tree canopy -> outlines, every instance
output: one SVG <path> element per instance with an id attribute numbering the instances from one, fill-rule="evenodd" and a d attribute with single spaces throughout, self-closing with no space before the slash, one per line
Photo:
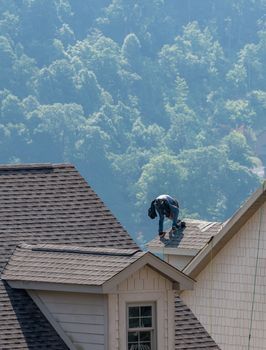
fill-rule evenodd
<path id="1" fill-rule="evenodd" d="M 261 131 L 266 130 L 265 114 L 266 100 L 266 43 L 265 0 L 133 0 L 1 0 L 0 5 L 0 157 L 1 163 L 20 162 L 73 162 L 133 236 L 148 240 L 156 233 L 155 223 L 148 220 L 147 209 L 153 197 L 167 192 L 180 201 L 181 215 L 211 220 L 226 220 L 260 183 L 257 168 L 264 165 L 256 151 L 256 138 Z"/>

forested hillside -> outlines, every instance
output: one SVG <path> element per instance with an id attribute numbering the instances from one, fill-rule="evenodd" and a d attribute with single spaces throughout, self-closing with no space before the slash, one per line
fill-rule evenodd
<path id="1" fill-rule="evenodd" d="M 157 232 L 157 224 L 147 218 L 147 209 L 151 200 L 158 194 L 168 193 L 179 199 L 183 215 L 212 220 L 226 220 L 260 182 L 255 169 L 263 166 L 255 148 L 258 133 L 266 129 L 266 0 L 43 0 L 0 0 L 0 163 L 23 162 L 71 162 L 75 165 L 134 237 L 139 240 L 149 239 Z"/>

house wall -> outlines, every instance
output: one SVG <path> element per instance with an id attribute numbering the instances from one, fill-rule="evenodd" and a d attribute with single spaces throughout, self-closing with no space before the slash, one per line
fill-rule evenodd
<path id="1" fill-rule="evenodd" d="M 172 289 L 172 282 L 162 276 L 149 267 L 146 266 L 133 274 L 119 285 L 116 293 L 109 295 L 108 305 L 109 311 L 109 345 L 110 350 L 123 350 L 127 348 L 126 343 L 127 328 L 126 311 L 126 305 L 129 303 L 155 302 L 157 314 L 156 322 L 157 342 L 157 346 L 156 350 L 174 350 L 174 293 Z"/>
<path id="2" fill-rule="evenodd" d="M 259 255 L 256 282 L 255 275 L 258 240 L 260 225 L 260 208 L 241 229 L 225 246 L 196 278 L 196 283 L 193 291 L 185 291 L 180 295 L 184 301 L 192 310 L 214 339 L 220 346 L 222 350 L 246 350 L 244 349 L 260 350 L 265 349 L 266 339 L 266 228 L 266 205 L 264 204 L 262 208 L 261 233 L 259 248 Z M 254 296 L 255 300 L 253 317 L 251 323 L 252 302 Z M 248 347 L 250 326 L 252 329 L 250 347 Z M 255 295 L 253 293 L 254 289 L 255 282 Z"/>
<path id="3" fill-rule="evenodd" d="M 61 327 L 70 339 L 77 350 L 106 350 L 107 348 L 106 340 L 107 312 L 107 300 L 103 295 L 76 293 L 50 292 L 48 291 L 38 291 L 38 296 Z"/>
<path id="4" fill-rule="evenodd" d="M 181 255 L 165 254 L 165 258 L 164 260 L 178 269 L 181 270 L 191 261 L 193 257 L 191 256 Z"/>

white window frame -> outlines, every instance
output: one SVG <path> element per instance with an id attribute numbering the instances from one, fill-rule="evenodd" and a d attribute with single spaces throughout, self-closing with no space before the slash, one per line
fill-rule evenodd
<path id="1" fill-rule="evenodd" d="M 115 333 L 115 322 L 111 322 L 114 326 L 108 330 L 112 346 L 110 348 L 115 349 L 115 346 L 120 349 L 126 349 L 127 335 L 126 304 L 129 303 L 145 303 L 156 302 L 156 343 L 157 349 L 172 350 L 174 349 L 174 302 L 169 303 L 167 307 L 171 311 L 170 322 L 173 326 L 165 328 L 165 324 L 166 300 L 169 300 L 167 296 L 168 293 L 160 291 L 150 291 L 146 292 L 139 291 L 129 292 L 116 294 L 118 305 L 118 310 L 113 298 L 109 305 L 110 315 L 115 315 L 117 311 L 118 334 Z M 165 346 L 165 338 L 168 337 L 168 347 Z M 173 294 L 170 300 L 174 301 Z M 174 291 L 170 291 L 172 295 Z"/>
<path id="2" fill-rule="evenodd" d="M 151 350 L 156 350 L 156 342 L 157 334 L 156 327 L 157 323 L 156 316 L 156 302 L 152 301 L 150 302 L 143 302 L 127 303 L 126 306 L 126 331 L 127 329 L 126 340 L 127 348 L 125 349 L 128 349 L 128 332 L 146 332 L 144 331 L 152 333 L 151 334 Z M 145 327 L 129 328 L 129 307 L 141 307 L 143 306 L 151 306 L 152 314 L 152 327 Z"/>

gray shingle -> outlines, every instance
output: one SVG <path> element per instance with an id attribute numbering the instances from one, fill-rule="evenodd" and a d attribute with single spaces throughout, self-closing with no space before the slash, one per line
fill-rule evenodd
<path id="1" fill-rule="evenodd" d="M 223 225 L 222 223 L 218 222 L 210 222 L 199 220 L 185 219 L 186 224 L 186 228 L 179 232 L 174 235 L 169 235 L 169 230 L 165 237 L 161 239 L 158 235 L 151 241 L 147 244 L 151 247 L 165 247 L 172 248 L 189 249 L 193 249 L 200 250 L 207 244 L 211 237 L 215 235 L 219 232 Z"/>
<path id="2" fill-rule="evenodd" d="M 16 246 L 22 242 L 32 245 L 47 244 L 43 247 L 49 255 L 49 247 L 54 250 L 50 245 L 62 245 L 62 249 L 77 249 L 72 246 L 78 246 L 80 251 L 85 250 L 88 246 L 95 253 L 101 251 L 110 252 L 110 257 L 116 250 L 117 258 L 121 266 L 121 250 L 127 249 L 127 259 L 138 247 L 132 239 L 72 165 L 62 164 L 32 164 L 24 165 L 8 165 L 0 166 L 0 271 L 4 268 Z M 67 350 L 66 346 L 25 291 L 12 289 L 4 281 L 0 279 L 0 349 L 7 350 Z M 176 311 L 176 350 L 187 349 L 218 349 L 191 312 L 184 304 L 180 307 L 181 300 L 177 296 Z M 34 253 L 44 254 L 40 246 Z M 201 334 L 198 338 L 194 336 L 197 333 Z"/>
<path id="3" fill-rule="evenodd" d="M 131 249 L 138 249 L 137 246 L 120 224 L 72 165 L 64 164 L 53 165 L 49 164 L 24 164 L 22 165 L 8 165 L 0 166 L 0 271 L 2 270 L 16 246 L 21 242 L 32 244 L 43 243 L 101 247 L 109 247 Z M 11 350 L 21 349 L 26 350 L 63 350 L 68 349 L 55 331 L 36 306 L 26 292 L 9 288 L 5 282 L 0 279 L 0 349 Z"/>
<path id="4" fill-rule="evenodd" d="M 82 248 L 74 246 L 46 245 L 31 245 L 21 244 L 16 248 L 2 274 L 2 279 L 10 281 L 36 282 L 57 283 L 64 283 L 77 285 L 96 286 L 100 286 L 121 271 L 145 254 L 145 253 L 136 249 L 92 248 Z"/>
<path id="5" fill-rule="evenodd" d="M 176 295 L 175 310 L 175 350 L 219 350 L 219 347 L 213 340 L 192 312 L 183 302 L 178 295 Z"/>

